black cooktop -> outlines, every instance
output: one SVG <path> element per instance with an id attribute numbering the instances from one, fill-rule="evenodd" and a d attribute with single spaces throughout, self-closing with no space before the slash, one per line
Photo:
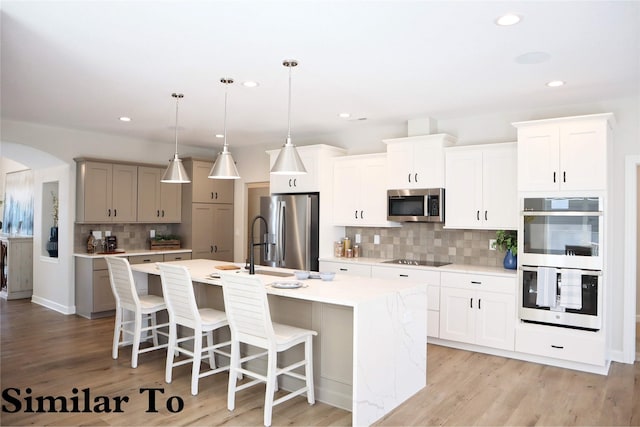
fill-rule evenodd
<path id="1" fill-rule="evenodd" d="M 393 259 L 395 260 L 384 261 L 383 263 L 395 264 L 404 265 L 424 266 L 435 267 L 439 267 L 451 264 L 450 262 L 446 262 L 430 261 L 423 260 L 401 259 Z"/>

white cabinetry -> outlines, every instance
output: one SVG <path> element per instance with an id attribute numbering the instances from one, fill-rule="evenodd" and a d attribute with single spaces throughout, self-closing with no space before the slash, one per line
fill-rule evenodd
<path id="1" fill-rule="evenodd" d="M 392 225 L 399 226 L 400 224 L 387 221 L 387 214 L 386 174 L 387 168 L 386 153 L 365 155 L 338 157 L 333 160 L 333 224 L 340 226 L 377 226 L 382 227 Z"/>
<path id="2" fill-rule="evenodd" d="M 270 193 L 301 193 L 320 192 L 324 181 L 331 182 L 331 165 L 329 159 L 336 156 L 341 156 L 345 154 L 345 150 L 339 148 L 321 144 L 316 145 L 302 146 L 296 147 L 307 172 L 306 174 L 298 175 L 284 175 L 270 174 Z M 271 150 L 266 152 L 270 155 L 270 169 L 276 160 L 280 150 Z"/>
<path id="3" fill-rule="evenodd" d="M 607 159 L 610 148 L 612 113 L 512 123 L 518 130 L 518 191 L 583 191 L 606 190 Z"/>
<path id="4" fill-rule="evenodd" d="M 604 336 L 602 332 L 596 332 L 564 329 L 552 326 L 528 324 L 519 324 L 516 334 L 515 349 L 519 352 L 595 365 L 604 366 L 606 356 Z"/>
<path id="5" fill-rule="evenodd" d="M 518 224 L 517 173 L 516 169 L 517 161 L 516 143 L 502 143 L 471 146 L 446 148 L 446 163 L 446 197 L 445 228 L 480 229 L 516 229 Z"/>
<path id="6" fill-rule="evenodd" d="M 517 283 L 517 278 L 475 274 L 444 272 L 441 275 L 440 339 L 444 339 L 513 351 L 515 339 L 515 298 Z"/>
<path id="7" fill-rule="evenodd" d="M 455 144 L 456 138 L 446 134 L 427 135 L 383 140 L 387 147 L 388 164 L 387 173 L 387 189 L 432 188 L 443 188 L 445 183 L 444 168 L 444 148 Z"/>
<path id="8" fill-rule="evenodd" d="M 371 277 L 372 266 L 368 264 L 364 264 L 353 262 L 319 261 L 319 272 L 333 272 L 337 274 L 345 274 L 350 275 L 367 277 Z"/>
<path id="9" fill-rule="evenodd" d="M 427 284 L 427 337 L 439 337 L 439 331 L 440 291 L 440 272 L 424 269 L 414 269 L 404 267 L 373 265 L 371 275 L 375 278 L 398 279 L 409 280 Z"/>

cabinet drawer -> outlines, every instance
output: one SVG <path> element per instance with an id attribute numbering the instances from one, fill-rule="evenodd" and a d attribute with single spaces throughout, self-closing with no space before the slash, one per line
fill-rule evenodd
<path id="1" fill-rule="evenodd" d="M 430 270 L 426 270 L 398 267 L 386 267 L 376 265 L 372 267 L 372 277 L 394 279 L 407 279 L 433 285 L 440 285 L 440 272 Z"/>
<path id="2" fill-rule="evenodd" d="M 441 284 L 444 286 L 467 289 L 474 290 L 478 290 L 502 293 L 506 293 L 515 295 L 517 286 L 517 276 L 509 277 L 475 274 L 461 273 L 441 272 Z"/>
<path id="3" fill-rule="evenodd" d="M 553 327 L 547 327 L 543 329 L 516 329 L 516 337 L 515 350 L 519 352 L 596 365 L 603 366 L 605 362 L 605 350 L 604 339 L 595 333 L 579 331 L 566 330 L 557 330 Z"/>
<path id="4" fill-rule="evenodd" d="M 324 271 L 357 276 L 371 277 L 371 265 L 364 264 L 350 263 L 345 262 L 345 263 L 338 262 L 320 261 L 320 271 Z"/>
<path id="5" fill-rule="evenodd" d="M 191 253 L 173 253 L 171 254 L 164 254 L 163 257 L 163 261 L 166 262 L 171 261 L 190 260 L 191 258 Z"/>
<path id="6" fill-rule="evenodd" d="M 93 271 L 103 270 L 107 270 L 108 268 L 105 258 L 95 258 L 97 259 L 93 259 L 92 268 Z"/>
<path id="7" fill-rule="evenodd" d="M 131 264 L 137 264 L 148 263 L 163 262 L 165 257 L 161 254 L 152 254 L 150 255 L 144 255 L 130 256 L 128 257 L 130 265 Z"/>

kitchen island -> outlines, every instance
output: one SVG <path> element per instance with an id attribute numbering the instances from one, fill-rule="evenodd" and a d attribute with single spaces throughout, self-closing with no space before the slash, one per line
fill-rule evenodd
<path id="1" fill-rule="evenodd" d="M 318 279 L 303 280 L 304 287 L 296 289 L 277 289 L 268 285 L 274 282 L 296 280 L 291 270 L 264 267 L 256 268 L 257 275 L 266 285 L 273 321 L 316 330 L 319 334 L 314 339 L 314 376 L 317 400 L 352 411 L 352 425 L 370 425 L 426 386 L 426 360 L 427 286 L 416 282 L 348 276 L 337 274 L 333 281 L 324 282 Z M 229 266 L 229 263 L 199 259 L 171 262 L 188 267 L 191 274 L 198 305 L 223 309 L 221 282 L 215 275 L 226 274 L 248 274 L 245 269 L 219 270 L 220 265 Z M 154 264 L 132 265 L 137 287 L 158 293 L 157 278 L 159 271 Z M 300 356 L 284 354 L 284 364 L 289 356 L 293 360 Z M 289 274 L 289 276 L 274 276 L 273 274 Z M 289 389 L 287 382 L 280 386 Z"/>

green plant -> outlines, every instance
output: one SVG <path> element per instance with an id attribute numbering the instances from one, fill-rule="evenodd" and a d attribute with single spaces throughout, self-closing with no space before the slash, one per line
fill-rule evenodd
<path id="1" fill-rule="evenodd" d="M 513 256 L 517 255 L 517 232 L 512 230 L 497 230 L 496 233 L 496 238 L 495 247 L 506 251 L 510 250 Z"/>
<path id="2" fill-rule="evenodd" d="M 157 241 L 172 240 L 180 240 L 180 237 L 176 235 L 173 235 L 169 234 L 167 235 L 155 235 L 157 236 L 153 239 L 151 239 Z"/>

